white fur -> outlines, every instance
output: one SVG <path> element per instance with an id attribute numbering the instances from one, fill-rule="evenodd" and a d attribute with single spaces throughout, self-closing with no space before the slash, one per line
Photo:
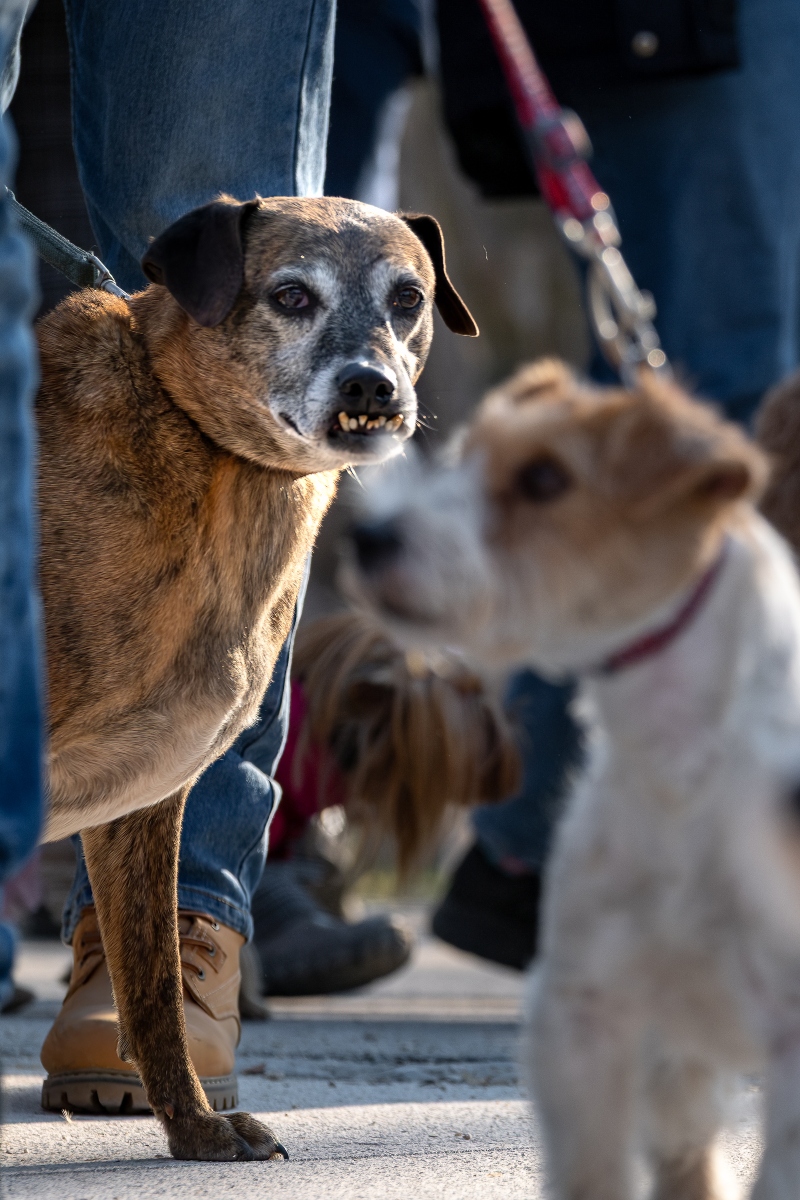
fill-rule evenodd
<path id="1" fill-rule="evenodd" d="M 800 1194 L 800 820 L 789 811 L 787 796 L 800 780 L 800 593 L 795 568 L 783 543 L 761 518 L 753 513 L 731 540 L 725 564 L 705 607 L 665 651 L 617 674 L 584 679 L 583 701 L 592 713 L 592 757 L 560 828 L 549 871 L 540 965 L 532 980 L 529 1055 L 533 1085 L 546 1133 L 553 1192 L 560 1200 L 622 1200 L 629 1195 L 636 1116 L 644 1117 L 645 1143 L 655 1169 L 658 1200 L 704 1200 L 733 1194 L 711 1162 L 711 1143 L 719 1127 L 725 1079 L 734 1072 L 763 1067 L 767 1070 L 767 1140 L 756 1200 L 788 1200 Z"/>
<path id="2" fill-rule="evenodd" d="M 796 1200 L 800 1193 L 800 815 L 789 802 L 800 781 L 800 586 L 794 562 L 781 538 L 746 504 L 732 516 L 724 564 L 699 612 L 677 638 L 659 653 L 610 676 L 584 672 L 580 701 L 589 718 L 590 758 L 566 812 L 548 870 L 541 957 L 531 988 L 529 1058 L 534 1095 L 542 1118 L 554 1200 L 629 1200 L 638 1139 L 654 1172 L 653 1200 L 729 1200 L 736 1191 L 712 1144 L 722 1121 L 725 1088 L 735 1072 L 764 1068 L 767 1080 L 766 1149 L 753 1200 Z M 571 598 L 581 587 L 581 563 L 565 560 L 550 576 L 537 567 L 536 554 L 503 559 L 488 531 L 479 471 L 464 464 L 423 477 L 414 468 L 380 509 L 366 496 L 373 513 L 394 519 L 404 547 L 394 563 L 373 578 L 351 571 L 351 588 L 397 620 L 400 630 L 459 643 L 486 660 L 519 658 L 554 674 L 593 666 L 646 630 L 659 628 L 686 599 L 686 588 L 623 629 L 599 603 L 573 606 Z"/>

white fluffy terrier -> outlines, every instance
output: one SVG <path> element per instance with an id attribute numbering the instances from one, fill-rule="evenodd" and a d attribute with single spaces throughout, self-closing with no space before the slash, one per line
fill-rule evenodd
<path id="1" fill-rule="evenodd" d="M 766 1071 L 766 1147 L 753 1196 L 760 1200 L 796 1200 L 800 1193 L 800 585 L 789 549 L 753 507 L 766 475 L 765 459 L 741 432 L 670 384 L 646 378 L 635 392 L 582 385 L 562 364 L 546 362 L 527 369 L 487 398 L 467 432 L 457 464 L 415 478 L 356 539 L 350 586 L 413 638 L 460 643 L 484 661 L 528 664 L 549 675 L 579 674 L 584 712 L 590 714 L 590 755 L 562 822 L 548 871 L 541 955 L 531 993 L 528 1061 L 545 1140 L 552 1194 L 559 1200 L 626 1200 L 633 1195 L 637 1148 L 647 1157 L 655 1200 L 726 1200 L 735 1191 L 714 1150 L 726 1080 L 739 1071 Z"/>

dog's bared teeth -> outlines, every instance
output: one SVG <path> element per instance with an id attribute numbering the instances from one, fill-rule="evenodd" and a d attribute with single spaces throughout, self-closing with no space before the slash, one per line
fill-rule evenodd
<path id="1" fill-rule="evenodd" d="M 377 418 L 367 421 L 366 427 L 368 430 L 376 428 L 379 426 L 379 420 Z"/>
<path id="2" fill-rule="evenodd" d="M 358 425 L 362 427 L 366 425 L 367 421 L 367 417 L 365 413 L 358 416 Z"/>
<path id="3" fill-rule="evenodd" d="M 382 415 L 377 418 L 377 424 L 380 428 L 387 424 L 387 418 Z"/>
<path id="4" fill-rule="evenodd" d="M 338 415 L 339 424 L 343 430 L 349 430 L 349 418 L 347 412 L 341 411 Z"/>
<path id="5" fill-rule="evenodd" d="M 357 418 L 351 417 L 349 419 L 349 429 L 352 431 L 358 429 L 359 423 Z"/>
<path id="6" fill-rule="evenodd" d="M 404 418 L 401 414 L 397 414 L 387 422 L 388 427 L 394 431 L 400 428 L 403 423 Z"/>

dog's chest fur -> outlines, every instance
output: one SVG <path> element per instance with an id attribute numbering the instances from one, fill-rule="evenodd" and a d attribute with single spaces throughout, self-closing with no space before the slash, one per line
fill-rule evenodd
<path id="1" fill-rule="evenodd" d="M 590 772 L 580 781 L 560 834 L 550 873 L 543 968 L 565 979 L 575 975 L 605 988 L 619 976 L 639 990 L 638 1001 L 654 1022 L 689 1040 L 714 1045 L 743 1062 L 779 1018 L 778 1013 L 800 981 L 800 822 L 786 801 L 800 775 L 800 598 L 794 567 L 777 539 L 755 515 L 751 526 L 733 540 L 723 574 L 702 614 L 670 649 L 636 668 L 585 685 L 586 710 L 593 713 L 594 747 Z M 765 994 L 772 998 L 769 1013 L 760 1001 Z"/>
<path id="2" fill-rule="evenodd" d="M 41 326 L 42 385 L 38 402 L 43 594 L 45 600 L 50 723 L 51 838 L 159 800 L 202 769 L 252 721 L 291 622 L 306 558 L 336 486 L 335 471 L 300 477 L 261 467 L 226 452 L 209 440 L 154 380 L 145 347 L 123 309 L 91 303 L 55 311 Z"/>

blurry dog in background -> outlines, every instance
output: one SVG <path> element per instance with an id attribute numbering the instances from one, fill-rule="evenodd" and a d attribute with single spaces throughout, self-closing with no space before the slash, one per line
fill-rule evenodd
<path id="1" fill-rule="evenodd" d="M 634 1194 L 634 1149 L 644 1150 L 658 1200 L 721 1200 L 734 1190 L 715 1149 L 725 1082 L 736 1071 L 766 1069 L 765 1150 L 754 1195 L 763 1200 L 796 1196 L 800 1170 L 800 585 L 788 547 L 753 506 L 768 474 L 764 457 L 742 432 L 668 382 L 644 375 L 634 392 L 583 385 L 560 363 L 530 367 L 487 398 L 467 432 L 456 464 L 420 478 L 355 541 L 350 585 L 409 638 L 458 642 L 488 661 L 527 662 L 548 675 L 579 674 L 592 751 L 558 832 L 546 882 L 541 960 L 533 978 L 529 1023 L 530 1076 L 544 1131 L 552 1193 L 559 1200 L 624 1200 Z"/>
<path id="2" fill-rule="evenodd" d="M 293 760 L 282 766 L 291 786 L 316 790 L 317 808 L 331 795 L 341 799 L 350 819 L 363 835 L 359 864 L 368 862 L 387 837 L 394 843 L 401 879 L 436 845 L 444 818 L 452 806 L 465 807 L 510 796 L 519 781 L 518 753 L 503 712 L 476 675 L 452 654 L 403 649 L 379 623 L 362 614 L 343 613 L 321 619 L 299 631 L 295 650 L 292 688 L 301 688 L 305 715 Z"/>

